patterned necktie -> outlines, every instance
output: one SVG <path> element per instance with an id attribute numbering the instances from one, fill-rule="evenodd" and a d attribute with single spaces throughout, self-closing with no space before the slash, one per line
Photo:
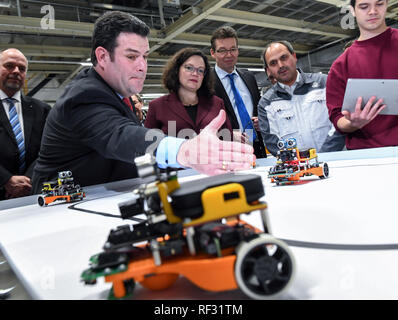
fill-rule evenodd
<path id="1" fill-rule="evenodd" d="M 245 130 L 250 129 L 249 132 L 249 138 L 250 142 L 252 142 L 256 139 L 256 135 L 254 127 L 250 117 L 248 113 L 242 98 L 234 83 L 234 75 L 236 74 L 228 74 L 227 77 L 228 75 L 230 81 L 232 90 L 234 95 L 235 101 L 238 111 L 243 129 L 243 133 Z"/>
<path id="2" fill-rule="evenodd" d="M 7 101 L 9 105 L 9 118 L 11 126 L 15 136 L 18 147 L 19 153 L 19 173 L 22 174 L 25 172 L 25 145 L 24 138 L 22 133 L 21 126 L 14 102 L 14 99 L 10 98 L 5 99 L 5 101 Z"/>

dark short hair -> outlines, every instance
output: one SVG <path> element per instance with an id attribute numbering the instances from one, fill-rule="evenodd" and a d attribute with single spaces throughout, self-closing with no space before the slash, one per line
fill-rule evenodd
<path id="1" fill-rule="evenodd" d="M 350 4 L 355 10 L 356 1 L 357 0 L 350 0 Z M 385 0 L 387 1 L 389 0 Z"/>
<path id="2" fill-rule="evenodd" d="M 91 61 L 94 66 L 97 64 L 97 59 L 95 53 L 96 48 L 103 47 L 109 52 L 112 60 L 113 60 L 113 56 L 114 50 L 118 45 L 116 40 L 120 33 L 124 32 L 137 34 L 143 37 L 147 37 L 151 29 L 141 20 L 131 14 L 119 11 L 110 11 L 112 12 L 107 12 L 96 20 L 92 37 Z"/>
<path id="3" fill-rule="evenodd" d="M 202 84 L 198 91 L 198 95 L 209 97 L 214 94 L 214 79 L 212 74 L 210 71 L 210 65 L 206 56 L 203 52 L 196 48 L 189 47 L 180 50 L 168 61 L 165 67 L 162 78 L 163 84 L 165 88 L 169 91 L 177 94 L 180 87 L 179 76 L 179 71 L 184 62 L 192 56 L 199 56 L 203 58 L 205 65 L 205 72 Z"/>
<path id="4" fill-rule="evenodd" d="M 224 26 L 217 29 L 213 32 L 211 39 L 211 47 L 213 50 L 217 49 L 215 47 L 215 41 L 218 39 L 235 38 L 237 44 L 238 44 L 238 40 L 237 33 L 232 27 L 228 26 Z"/>
<path id="5" fill-rule="evenodd" d="M 295 52 L 293 47 L 290 42 L 289 42 L 285 40 L 280 40 L 276 41 L 273 41 L 267 44 L 265 48 L 262 52 L 261 58 L 264 64 L 264 68 L 267 69 L 268 66 L 266 60 L 265 55 L 269 47 L 273 44 L 278 43 L 284 45 L 288 50 L 291 54 L 294 54 Z"/>

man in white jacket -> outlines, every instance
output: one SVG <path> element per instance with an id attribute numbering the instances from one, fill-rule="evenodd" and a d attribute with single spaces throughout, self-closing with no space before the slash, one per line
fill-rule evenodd
<path id="1" fill-rule="evenodd" d="M 295 138 L 299 149 L 315 148 L 321 152 L 341 150 L 344 146 L 344 136 L 337 134 L 329 118 L 326 103 L 326 82 L 327 76 L 319 73 L 305 73 L 297 68 L 297 57 L 290 43 L 286 41 L 278 41 L 268 44 L 263 53 L 262 57 L 267 72 L 278 81 L 262 97 L 258 106 L 258 110 L 260 129 L 266 147 L 274 156 L 278 150 L 277 143 L 280 139 Z"/>

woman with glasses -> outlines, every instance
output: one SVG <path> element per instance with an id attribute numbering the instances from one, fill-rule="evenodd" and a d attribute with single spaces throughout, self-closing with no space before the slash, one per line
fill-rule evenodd
<path id="1" fill-rule="evenodd" d="M 223 100 L 214 95 L 212 74 L 210 72 L 210 67 L 207 57 L 199 50 L 195 48 L 184 48 L 176 53 L 168 62 L 163 73 L 162 81 L 164 86 L 170 93 L 157 99 L 150 101 L 144 127 L 161 129 L 165 134 L 182 138 L 190 138 L 200 133 L 200 131 L 216 117 L 221 109 L 225 110 Z M 218 133 L 225 140 L 231 140 L 232 134 L 232 128 L 228 118 Z"/>

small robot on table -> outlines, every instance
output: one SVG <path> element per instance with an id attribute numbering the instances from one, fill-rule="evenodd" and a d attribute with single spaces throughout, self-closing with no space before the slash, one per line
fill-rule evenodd
<path id="1" fill-rule="evenodd" d="M 329 177 L 329 169 L 327 163 L 318 162 L 318 157 L 315 148 L 300 151 L 297 147 L 296 139 L 292 138 L 288 139 L 282 139 L 278 141 L 278 145 L 279 149 L 276 156 L 277 160 L 276 165 L 271 168 L 268 173 L 268 177 L 271 178 L 271 182 L 280 185 L 293 184 L 301 179 L 301 177 L 315 175 L 322 179 Z"/>
<path id="2" fill-rule="evenodd" d="M 57 180 L 45 182 L 43 183 L 42 194 L 38 196 L 38 204 L 41 206 L 46 206 L 51 203 L 55 201 L 61 201 L 70 202 L 78 200 L 82 200 L 86 196 L 84 191 L 79 185 L 74 183 L 71 171 L 63 171 L 58 173 L 58 178 Z"/>
<path id="3" fill-rule="evenodd" d="M 125 225 L 111 231 L 101 253 L 91 256 L 90 267 L 82 272 L 81 279 L 85 284 L 96 284 L 97 278 L 105 277 L 105 281 L 113 283 L 109 298 L 123 298 L 131 294 L 136 283 L 140 283 L 143 287 L 153 290 L 161 290 L 169 287 L 182 275 L 200 288 L 210 291 L 222 291 L 240 289 L 248 296 L 254 299 L 265 299 L 274 298 L 286 290 L 292 281 L 295 267 L 293 257 L 289 248 L 284 242 L 271 236 L 266 202 L 260 200 L 264 195 L 264 188 L 260 176 L 253 174 L 236 174 L 232 173 L 200 179 L 180 184 L 175 171 L 160 172 L 154 159 L 149 154 L 136 159 L 136 165 L 140 177 L 153 180 L 139 186 L 133 193 L 131 200 L 119 204 L 121 218 L 132 218 L 145 214 L 146 219 L 134 225 Z M 263 231 L 241 220 L 239 215 L 260 212 Z"/>

